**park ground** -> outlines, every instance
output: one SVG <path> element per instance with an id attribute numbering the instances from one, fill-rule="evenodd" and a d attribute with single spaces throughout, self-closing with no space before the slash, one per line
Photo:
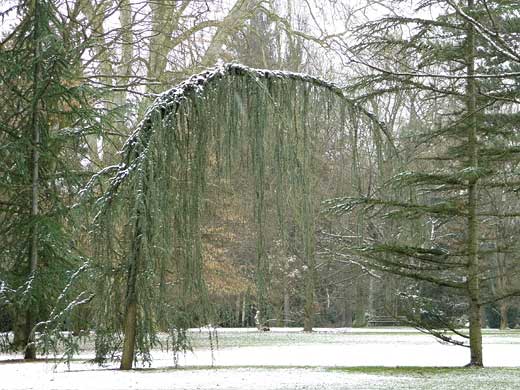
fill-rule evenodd
<path id="1" fill-rule="evenodd" d="M 298 328 L 274 328 L 269 332 L 259 332 L 255 329 L 219 329 L 210 346 L 208 330 L 192 330 L 193 351 L 179 357 L 176 368 L 172 355 L 164 351 L 154 351 L 151 365 L 138 365 L 135 370 L 125 372 L 117 370 L 117 363 L 100 366 L 90 363 L 94 353 L 87 347 L 70 365 L 49 361 L 22 362 L 19 355 L 0 355 L 0 389 L 77 390 L 123 389 L 160 390 L 259 389 L 264 390 L 309 389 L 455 389 L 496 390 L 520 389 L 520 330 L 495 331 L 487 329 L 484 333 L 484 369 L 462 368 L 469 360 L 469 349 L 439 343 L 432 337 L 409 328 L 319 329 L 312 333 L 304 333 Z"/>

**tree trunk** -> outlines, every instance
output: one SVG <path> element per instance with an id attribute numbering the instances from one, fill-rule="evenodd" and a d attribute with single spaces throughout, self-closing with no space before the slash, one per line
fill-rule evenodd
<path id="1" fill-rule="evenodd" d="M 245 21 L 249 19 L 253 16 L 258 4 L 258 2 L 254 0 L 238 0 L 226 16 L 222 21 L 219 27 L 213 36 L 201 62 L 204 66 L 213 66 L 218 59 L 224 54 L 223 48 L 228 38 L 242 27 Z"/>
<path id="2" fill-rule="evenodd" d="M 105 30 L 103 23 L 108 12 L 109 2 L 102 2 L 97 6 L 93 0 L 80 1 L 81 12 L 85 15 L 90 28 L 99 39 L 94 48 L 94 55 L 98 60 L 98 71 L 103 75 L 116 75 L 116 70 L 112 66 L 112 61 L 111 57 L 117 56 L 110 48 L 109 43 L 104 39 L 109 35 Z M 98 143 L 100 139 L 98 134 L 87 134 L 85 138 L 90 151 L 89 158 L 95 166 L 104 166 L 104 161 L 111 161 L 109 156 L 108 149 L 111 142 L 103 142 L 100 151 L 98 148 Z M 110 97 L 103 102 L 104 107 L 107 111 L 113 108 L 112 103 L 117 99 Z M 112 86 L 115 82 L 110 76 L 102 81 Z M 111 147 L 110 153 L 115 155 L 117 147 Z"/>
<path id="3" fill-rule="evenodd" d="M 255 205 L 257 234 L 256 239 L 257 254 L 256 271 L 257 306 L 257 316 L 256 325 L 262 327 L 268 325 L 269 295 L 268 289 L 269 279 L 269 266 L 268 259 L 265 247 L 264 214 L 263 174 L 262 177 L 260 187 L 261 189 L 257 191 L 257 204 Z"/>
<path id="4" fill-rule="evenodd" d="M 304 250 L 304 260 L 307 267 L 305 275 L 304 327 L 304 331 L 311 332 L 314 325 L 315 309 L 316 273 L 315 235 L 314 212 L 313 201 L 311 193 L 313 187 L 310 181 L 310 173 L 312 169 L 310 156 L 312 148 L 310 140 L 309 131 L 305 120 L 302 120 L 300 125 L 303 131 L 303 150 L 301 151 L 302 157 L 302 196 L 301 200 L 302 220 L 302 227 Z"/>
<path id="5" fill-rule="evenodd" d="M 483 367 L 481 322 L 480 311 L 479 266 L 478 249 L 479 247 L 477 210 L 478 194 L 477 190 L 478 176 L 474 173 L 468 180 L 468 213 L 467 222 L 468 236 L 467 243 L 468 265 L 467 289 L 469 302 L 470 342 L 470 348 L 471 358 L 469 366 Z M 475 34 L 473 26 L 468 22 L 467 41 L 467 102 L 468 128 L 467 142 L 468 164 L 470 169 L 476 170 L 478 166 L 478 143 L 477 136 L 476 105 L 477 90 L 476 81 L 473 77 L 475 73 Z M 468 0 L 468 8 L 471 12 L 474 7 L 474 0 Z"/>
<path id="6" fill-rule="evenodd" d="M 375 278 L 371 277 L 368 277 L 369 283 L 368 282 L 368 287 L 369 291 L 368 292 L 368 296 L 367 309 L 369 316 L 375 314 L 375 309 L 376 291 Z"/>
<path id="7" fill-rule="evenodd" d="M 127 279 L 126 303 L 124 325 L 124 341 L 120 369 L 125 370 L 129 370 L 132 368 L 135 354 L 135 343 L 137 331 L 137 311 L 138 307 L 137 284 L 137 275 L 139 271 L 141 258 L 141 245 L 142 233 L 140 225 L 140 214 L 138 211 L 135 226 L 134 240 L 132 247 L 132 252 L 128 268 Z"/>
<path id="8" fill-rule="evenodd" d="M 244 327 L 246 326 L 246 306 L 247 296 L 245 293 L 243 298 L 242 305 L 242 311 L 241 322 L 241 326 Z"/>
<path id="9" fill-rule="evenodd" d="M 241 304 L 242 298 L 241 300 L 242 296 L 241 294 L 238 294 L 236 300 L 235 313 L 235 317 L 233 326 L 237 326 L 237 328 L 240 324 Z"/>
<path id="10" fill-rule="evenodd" d="M 348 299 L 344 299 L 344 305 L 342 323 L 344 327 L 352 327 L 353 323 L 352 309 L 350 303 Z"/>
<path id="11" fill-rule="evenodd" d="M 16 351 L 24 350 L 27 341 L 25 333 L 26 321 L 25 316 L 27 311 L 16 311 L 13 316 L 13 331 L 14 335 L 13 346 Z"/>
<path id="12" fill-rule="evenodd" d="M 284 289 L 283 301 L 284 321 L 284 326 L 287 327 L 290 325 L 290 300 L 289 291 L 286 285 Z"/>
<path id="13" fill-rule="evenodd" d="M 478 299 L 473 298 L 474 292 L 471 292 L 470 300 L 469 317 L 469 321 L 470 325 L 469 329 L 470 333 L 470 350 L 471 358 L 469 366 L 476 366 L 481 367 L 483 366 L 482 345 L 482 337 L 480 317 L 480 305 Z"/>
<path id="14" fill-rule="evenodd" d="M 39 154 L 40 134 L 38 125 L 35 119 L 33 128 L 32 177 L 31 210 L 32 224 L 29 257 L 29 278 L 35 277 L 38 265 L 38 224 L 37 219 L 39 212 L 39 203 L 38 199 L 39 195 Z M 34 338 L 33 329 L 35 320 L 33 304 L 29 304 L 27 310 L 25 318 L 26 321 L 24 334 L 25 340 L 24 339 L 25 348 L 24 359 L 36 359 L 36 350 L 34 344 Z"/>
<path id="15" fill-rule="evenodd" d="M 482 328 L 487 328 L 489 327 L 488 323 L 487 318 L 485 307 L 486 306 L 481 306 L 480 311 L 481 324 Z"/>
<path id="16" fill-rule="evenodd" d="M 133 365 L 134 356 L 135 352 L 135 343 L 137 327 L 137 301 L 136 300 L 127 303 L 125 315 L 124 332 L 124 342 L 121 362 L 120 369 L 125 370 L 130 370 Z"/>
<path id="17" fill-rule="evenodd" d="M 255 199 L 254 210 L 256 234 L 256 278 L 257 300 L 257 310 L 255 324 L 261 328 L 269 325 L 268 322 L 270 312 L 269 301 L 270 267 L 266 247 L 266 241 L 265 222 L 266 218 L 265 193 L 265 171 L 266 167 L 265 158 L 265 137 L 264 130 L 260 126 L 258 129 L 250 128 L 253 135 L 253 161 L 255 192 Z M 262 104 L 262 100 L 256 101 L 254 99 L 248 104 Z"/>
<path id="18" fill-rule="evenodd" d="M 354 327 L 362 327 L 366 326 L 366 292 L 365 290 L 366 278 L 362 277 L 357 278 L 355 289 L 356 289 L 355 314 L 353 324 Z"/>
<path id="19" fill-rule="evenodd" d="M 508 329 L 508 311 L 509 307 L 508 303 L 504 300 L 499 301 L 500 319 L 500 330 L 504 330 Z"/>
<path id="20" fill-rule="evenodd" d="M 38 251 L 39 241 L 38 237 L 39 233 L 38 228 L 39 204 L 39 166 L 41 134 L 39 119 L 40 103 L 41 56 L 40 44 L 40 6 L 39 1 L 34 1 L 34 18 L 35 22 L 33 39 L 34 41 L 34 59 L 35 63 L 33 71 L 33 100 L 31 104 L 31 127 L 32 135 L 31 158 L 31 229 L 29 247 L 29 257 L 28 261 L 29 269 L 28 278 L 35 278 L 38 265 Z M 24 355 L 24 359 L 36 359 L 36 353 L 33 330 L 35 319 L 34 304 L 29 303 L 25 317 L 24 343 L 25 347 Z"/>
<path id="21" fill-rule="evenodd" d="M 304 249 L 307 268 L 305 272 L 305 289 L 303 313 L 303 330 L 306 332 L 311 332 L 314 325 L 315 305 L 316 273 L 316 260 L 314 252 L 314 238 L 313 234 L 314 230 L 314 226 L 310 212 L 310 208 L 308 204 L 308 199 L 304 199 L 305 204 L 304 207 L 306 207 L 304 221 L 304 236 L 305 245 Z"/>
<path id="22" fill-rule="evenodd" d="M 304 310 L 304 332 L 311 332 L 313 328 L 314 324 L 314 269 L 308 267 L 306 271 L 305 281 Z"/>

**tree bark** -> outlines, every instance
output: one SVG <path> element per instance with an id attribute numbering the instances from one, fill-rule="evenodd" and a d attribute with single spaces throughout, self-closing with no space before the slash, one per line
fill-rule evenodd
<path id="1" fill-rule="evenodd" d="M 132 247 L 132 252 L 128 268 L 126 302 L 124 325 L 124 341 L 120 369 L 123 370 L 129 370 L 132 368 L 135 354 L 135 343 L 137 331 L 137 312 L 138 306 L 137 283 L 137 274 L 140 268 L 141 254 L 141 247 L 142 233 L 140 225 L 140 216 L 138 211 L 135 227 L 134 239 Z"/>
<path id="2" fill-rule="evenodd" d="M 268 322 L 270 312 L 269 301 L 270 275 L 270 266 L 266 246 L 266 234 L 265 227 L 266 213 L 265 190 L 265 171 L 266 167 L 265 160 L 265 137 L 264 130 L 261 125 L 260 127 L 250 129 L 253 139 L 253 163 L 255 194 L 254 212 L 256 235 L 256 279 L 257 301 L 256 325 L 262 328 L 269 325 Z M 259 99 L 251 99 L 248 105 L 260 104 L 264 103 Z M 256 120 L 261 121 L 260 116 Z"/>
<path id="3" fill-rule="evenodd" d="M 285 285 L 283 298 L 284 318 L 284 326 L 287 327 L 290 325 L 290 300 L 289 291 L 287 287 Z"/>
<path id="4" fill-rule="evenodd" d="M 226 43 L 227 39 L 241 27 L 245 21 L 249 19 L 253 16 L 255 8 L 258 6 L 258 1 L 254 0 L 238 0 L 228 14 L 223 20 L 219 28 L 214 35 L 208 48 L 206 51 L 202 60 L 202 64 L 206 66 L 213 66 L 218 59 L 223 55 L 223 47 Z"/>
<path id="5" fill-rule="evenodd" d="M 235 315 L 234 322 L 233 326 L 237 326 L 237 328 L 240 324 L 241 318 L 240 319 L 241 309 L 242 295 L 240 294 L 238 294 L 236 298 L 235 309 Z"/>
<path id="6" fill-rule="evenodd" d="M 369 316 L 374 315 L 375 315 L 375 310 L 376 290 L 375 279 L 372 277 L 368 277 L 368 287 L 367 308 L 368 314 Z"/>
<path id="7" fill-rule="evenodd" d="M 124 332 L 124 341 L 120 370 L 129 370 L 132 368 L 134 359 L 135 351 L 135 342 L 137 330 L 137 300 L 132 301 L 127 303 L 125 315 Z"/>
<path id="8" fill-rule="evenodd" d="M 344 302 L 343 314 L 342 323 L 344 327 L 352 327 L 353 324 L 352 311 L 351 305 L 348 299 L 345 299 Z"/>
<path id="9" fill-rule="evenodd" d="M 365 288 L 366 280 L 364 277 L 358 277 L 355 288 L 356 288 L 356 293 L 355 314 L 353 324 L 354 327 L 362 327 L 366 326 L 366 292 Z"/>
<path id="10" fill-rule="evenodd" d="M 479 265 L 478 250 L 479 246 L 478 233 L 479 224 L 477 216 L 478 198 L 478 176 L 473 172 L 468 181 L 467 251 L 468 255 L 468 265 L 467 288 L 469 302 L 470 342 L 470 350 L 471 358 L 469 366 L 483 367 L 482 342 L 480 308 Z M 472 170 L 476 170 L 478 166 L 478 150 L 476 108 L 477 89 L 475 76 L 475 34 L 473 25 L 467 24 L 467 85 L 467 100 L 468 130 L 467 141 L 468 161 L 468 165 Z M 468 0 L 467 4 L 470 11 L 474 9 L 474 0 Z"/>
<path id="11" fill-rule="evenodd" d="M 116 53 L 114 53 L 106 40 L 107 34 L 103 24 L 110 5 L 110 1 L 102 1 L 97 4 L 92 0 L 80 1 L 80 6 L 81 12 L 85 15 L 93 34 L 98 37 L 98 41 L 94 48 L 94 56 L 99 60 L 98 71 L 102 76 L 117 75 L 116 70 L 112 65 L 111 57 L 116 57 Z M 100 167 L 105 165 L 103 161 L 110 161 L 109 157 L 108 148 L 109 142 L 104 142 L 101 150 L 98 150 L 98 141 L 100 141 L 98 134 L 89 134 L 85 137 L 90 151 L 89 157 L 93 164 Z M 112 86 L 116 83 L 112 77 L 105 77 L 99 80 L 99 81 Z M 115 99 L 109 98 L 103 102 L 105 109 L 110 110 Z M 115 154 L 115 149 L 109 152 Z"/>
<path id="12" fill-rule="evenodd" d="M 499 302 L 500 318 L 500 330 L 504 330 L 508 329 L 508 312 L 509 306 L 505 299 Z"/>
<path id="13" fill-rule="evenodd" d="M 31 157 L 31 230 L 29 246 L 29 252 L 28 267 L 29 269 L 28 278 L 34 278 L 37 270 L 39 260 L 38 256 L 39 238 L 38 220 L 39 212 L 39 194 L 40 188 L 39 168 L 41 133 L 39 120 L 41 101 L 40 97 L 41 63 L 40 22 L 41 16 L 40 1 L 34 1 L 34 32 L 33 36 L 34 50 L 33 89 L 33 99 L 31 105 L 31 130 L 32 134 Z M 35 316 L 33 304 L 29 303 L 25 317 L 24 344 L 25 346 L 24 359 L 36 359 L 36 353 L 33 330 L 35 320 Z"/>
<path id="14" fill-rule="evenodd" d="M 247 296 L 245 293 L 243 298 L 242 305 L 242 309 L 241 322 L 241 326 L 244 327 L 245 327 L 246 323 L 246 301 Z"/>
<path id="15" fill-rule="evenodd" d="M 485 306 L 481 306 L 480 309 L 481 327 L 483 328 L 487 328 L 489 327 L 487 319 L 486 311 Z"/>
<path id="16" fill-rule="evenodd" d="M 13 334 L 14 332 L 13 346 L 16 351 L 24 350 L 27 341 L 25 334 L 26 321 L 25 317 L 26 315 L 26 311 L 16 310 L 13 316 Z"/>
<path id="17" fill-rule="evenodd" d="M 305 283 L 305 291 L 304 316 L 304 332 L 311 332 L 313 328 L 314 322 L 314 282 L 313 271 L 310 267 L 306 270 Z"/>
<path id="18" fill-rule="evenodd" d="M 305 275 L 305 292 L 304 315 L 304 331 L 311 332 L 314 325 L 315 318 L 315 308 L 316 272 L 315 233 L 314 210 L 314 206 L 311 192 L 313 187 L 311 182 L 310 175 L 312 171 L 312 162 L 310 157 L 312 146 L 307 122 L 300 117 L 294 119 L 302 122 L 300 126 L 303 133 L 303 149 L 301 150 L 302 160 L 302 196 L 301 200 L 302 216 L 302 227 L 304 250 L 304 260 L 307 267 Z M 303 99 L 307 99 L 306 94 Z"/>

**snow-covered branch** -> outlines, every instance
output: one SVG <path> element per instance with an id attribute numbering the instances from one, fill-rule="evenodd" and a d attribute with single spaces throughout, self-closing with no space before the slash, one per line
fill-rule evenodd
<path id="1" fill-rule="evenodd" d="M 475 29 L 478 34 L 498 52 L 510 60 L 517 62 L 520 62 L 520 53 L 516 52 L 507 42 L 505 42 L 498 32 L 491 30 L 471 16 L 466 13 L 460 6 L 451 0 L 447 0 L 447 3 L 454 8 L 457 13 L 467 22 L 471 24 Z"/>
<path id="2" fill-rule="evenodd" d="M 348 104 L 378 126 L 392 144 L 391 135 L 387 130 L 385 124 L 378 120 L 377 116 L 346 95 L 342 87 L 336 84 L 308 74 L 278 70 L 258 69 L 235 63 L 222 63 L 201 73 L 193 75 L 184 81 L 170 89 L 160 94 L 146 112 L 142 120 L 124 144 L 120 153 L 124 156 L 125 163 L 120 164 L 116 174 L 111 180 L 111 187 L 104 199 L 108 200 L 114 195 L 118 188 L 139 165 L 137 159 L 139 153 L 132 155 L 138 142 L 145 148 L 150 137 L 154 121 L 158 119 L 162 120 L 175 113 L 179 106 L 188 99 L 190 94 L 194 93 L 199 96 L 215 81 L 234 76 L 247 77 L 257 80 L 265 79 L 294 80 L 329 91 Z"/>

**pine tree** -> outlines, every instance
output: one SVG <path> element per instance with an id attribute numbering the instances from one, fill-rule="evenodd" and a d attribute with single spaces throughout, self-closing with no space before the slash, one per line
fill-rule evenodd
<path id="1" fill-rule="evenodd" d="M 515 218 L 519 213 L 497 213 L 491 210 L 488 195 L 489 188 L 499 188 L 506 192 L 515 192 L 519 173 L 516 167 L 517 134 L 518 124 L 517 115 L 500 115 L 501 122 L 492 119 L 508 100 L 513 105 L 518 95 L 510 86 L 515 74 L 492 66 L 493 61 L 516 63 L 516 55 L 510 48 L 517 33 L 516 18 L 509 2 L 487 2 L 469 0 L 465 2 L 419 2 L 415 11 L 418 15 L 425 14 L 431 8 L 440 14 L 433 19 L 395 14 L 360 27 L 354 60 L 372 70 L 372 74 L 356 86 L 369 87 L 377 94 L 391 93 L 395 89 L 403 89 L 415 94 L 424 101 L 434 101 L 438 109 L 433 122 L 424 122 L 408 141 L 401 132 L 402 146 L 401 158 L 410 154 L 403 146 L 414 144 L 413 155 L 406 161 L 402 161 L 400 170 L 388 184 L 364 198 L 347 198 L 331 201 L 332 209 L 343 214 L 360 207 L 371 216 L 382 215 L 399 226 L 398 231 L 357 248 L 348 250 L 364 259 L 367 266 L 430 284 L 450 295 L 452 304 L 456 303 L 459 296 L 464 297 L 469 324 L 469 336 L 458 334 L 468 338 L 471 355 L 469 366 L 482 366 L 481 307 L 491 298 L 481 283 L 491 273 L 482 262 L 486 230 L 484 221 Z M 444 335 L 426 323 L 420 314 L 410 321 L 426 327 L 437 336 L 446 339 Z M 444 320 L 443 327 L 448 326 L 448 318 L 440 311 L 434 315 L 434 304 L 428 307 L 433 317 Z M 508 174 L 505 182 L 500 167 L 496 162 L 508 165 Z M 418 308 L 421 297 L 411 294 L 408 300 Z M 399 10 L 403 2 L 395 1 L 395 9 Z M 507 140 L 497 147 L 498 139 Z M 388 191 L 392 186 L 400 191 Z"/>
<path id="2" fill-rule="evenodd" d="M 55 1 L 34 0 L 22 2 L 11 10 L 9 17 L 20 21 L 1 43 L 0 62 L 1 85 L 0 138 L 3 142 L 0 151 L 0 217 L 3 238 L 0 245 L 0 306 L 9 313 L 15 334 L 14 347 L 7 342 L 2 347 L 24 349 L 25 359 L 35 359 L 37 341 L 44 352 L 56 345 L 44 344 L 50 340 L 43 335 L 38 341 L 34 338 L 35 331 L 44 332 L 50 329 L 57 331 L 70 319 L 70 312 L 76 304 L 71 304 L 73 292 L 66 286 L 74 272 L 84 261 L 78 247 L 78 235 L 82 226 L 80 209 L 72 209 L 75 196 L 87 175 L 81 162 L 87 153 L 84 142 L 86 135 L 99 132 L 100 111 L 92 107 L 98 92 L 81 81 L 82 64 L 81 57 L 85 44 L 73 21 L 62 16 Z M 87 297 L 79 293 L 78 303 Z M 60 334 L 55 332 L 56 340 L 61 340 Z"/>

